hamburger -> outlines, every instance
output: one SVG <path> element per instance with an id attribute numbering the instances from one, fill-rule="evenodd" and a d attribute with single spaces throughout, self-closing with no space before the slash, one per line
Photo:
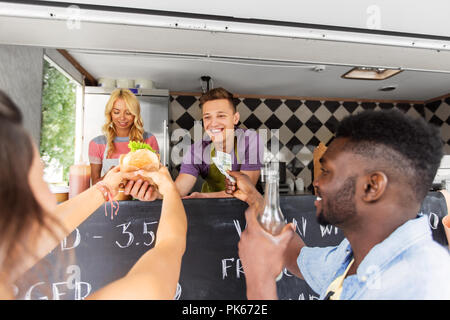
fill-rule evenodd
<path id="1" fill-rule="evenodd" d="M 119 164 L 121 172 L 130 172 L 138 170 L 155 171 L 159 170 L 160 164 L 160 157 L 152 147 L 146 143 L 134 141 L 130 141 L 128 145 L 130 151 L 127 155 L 122 154 L 119 159 Z"/>

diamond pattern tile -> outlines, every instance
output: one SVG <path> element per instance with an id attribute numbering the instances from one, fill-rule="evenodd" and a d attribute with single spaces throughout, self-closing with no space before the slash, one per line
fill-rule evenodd
<path id="1" fill-rule="evenodd" d="M 269 152 L 274 153 L 279 152 L 284 146 L 282 142 L 280 142 L 279 138 L 275 136 L 272 136 L 266 145 Z"/>
<path id="2" fill-rule="evenodd" d="M 424 104 L 414 104 L 413 107 L 421 116 L 425 118 L 425 111 L 424 113 L 425 108 Z"/>
<path id="3" fill-rule="evenodd" d="M 251 98 L 246 98 L 242 101 L 250 110 L 254 111 L 261 103 L 261 99 Z"/>
<path id="4" fill-rule="evenodd" d="M 343 103 L 343 107 L 350 113 L 348 114 L 352 114 L 356 109 L 359 105 L 357 102 L 351 102 L 347 101 Z"/>
<path id="5" fill-rule="evenodd" d="M 445 141 L 449 140 L 450 138 L 450 127 L 447 123 L 443 123 L 443 124 L 440 129 L 441 133 L 442 140 Z"/>
<path id="6" fill-rule="evenodd" d="M 255 130 L 259 128 L 262 123 L 255 115 L 251 114 L 246 120 L 242 122 L 248 129 L 255 129 Z"/>
<path id="7" fill-rule="evenodd" d="M 395 106 L 391 103 L 379 103 L 379 107 L 383 110 L 386 110 L 391 109 Z"/>
<path id="8" fill-rule="evenodd" d="M 396 104 L 396 108 L 397 108 L 404 113 L 408 112 L 411 107 L 411 104 L 405 103 L 398 103 Z"/>
<path id="9" fill-rule="evenodd" d="M 280 149 L 279 156 L 280 161 L 288 163 L 292 161 L 295 157 L 294 153 L 285 146 L 284 147 Z"/>
<path id="10" fill-rule="evenodd" d="M 294 112 L 295 116 L 303 123 L 304 123 L 309 120 L 313 113 L 305 104 L 302 104 L 299 108 L 299 109 Z"/>
<path id="11" fill-rule="evenodd" d="M 265 101 L 264 99 L 264 104 L 269 107 L 269 109 L 273 112 L 274 112 L 279 108 L 282 103 L 283 102 L 279 99 L 266 99 Z"/>
<path id="12" fill-rule="evenodd" d="M 300 152 L 304 145 L 303 144 L 297 137 L 293 136 L 288 142 L 286 145 L 287 148 L 295 155 Z"/>
<path id="13" fill-rule="evenodd" d="M 346 116 L 350 115 L 351 111 L 350 113 L 342 104 L 336 111 L 333 115 L 338 121 L 342 121 Z"/>
<path id="14" fill-rule="evenodd" d="M 312 153 L 317 146 L 318 146 L 321 141 L 315 136 L 314 135 L 311 139 L 306 145 L 306 146 Z"/>
<path id="15" fill-rule="evenodd" d="M 286 99 L 285 104 L 292 112 L 294 112 L 301 106 L 302 102 L 301 100 L 287 100 Z"/>
<path id="16" fill-rule="evenodd" d="M 295 136 L 304 144 L 307 144 L 311 139 L 314 135 L 311 131 L 306 125 L 304 125 L 296 132 Z"/>
<path id="17" fill-rule="evenodd" d="M 282 125 L 279 130 L 279 136 L 281 141 L 289 141 L 294 135 L 295 134 L 284 125 Z"/>
<path id="18" fill-rule="evenodd" d="M 313 114 L 311 117 L 305 124 L 308 128 L 309 129 L 314 133 L 318 131 L 322 125 L 322 124 L 319 119 L 317 119 Z"/>
<path id="19" fill-rule="evenodd" d="M 377 105 L 375 104 L 377 103 L 369 102 L 363 102 L 362 101 L 361 106 L 364 110 L 371 110 L 375 109 Z"/>
<path id="20" fill-rule="evenodd" d="M 415 110 L 417 109 L 411 108 L 405 113 L 409 116 L 417 118 L 418 117 L 423 117 Z"/>
<path id="21" fill-rule="evenodd" d="M 176 120 L 176 123 L 182 128 L 184 128 L 190 130 L 194 125 L 194 121 L 195 119 L 187 112 L 186 112 Z"/>
<path id="22" fill-rule="evenodd" d="M 441 120 L 446 121 L 447 119 L 450 115 L 450 108 L 449 106 L 445 104 L 441 104 L 438 108 L 435 113 L 435 115 L 441 119 Z"/>
<path id="23" fill-rule="evenodd" d="M 352 114 L 356 114 L 365 110 L 361 105 L 359 105 Z"/>
<path id="24" fill-rule="evenodd" d="M 424 106 L 432 112 L 434 112 L 432 113 L 436 112 L 437 108 L 442 104 L 442 100 L 436 100 L 438 101 L 434 101 L 429 103 Z"/>
<path id="25" fill-rule="evenodd" d="M 329 142 L 329 140 L 333 137 L 334 133 L 327 128 L 326 126 L 322 126 L 316 133 L 315 136 L 317 139 L 325 144 Z"/>
<path id="26" fill-rule="evenodd" d="M 332 116 L 325 122 L 324 126 L 332 132 L 335 133 L 339 124 L 339 121 L 333 116 Z"/>
<path id="27" fill-rule="evenodd" d="M 433 115 L 430 120 L 429 122 L 439 127 L 443 124 L 443 122 L 440 118 L 435 115 Z"/>
<path id="28" fill-rule="evenodd" d="M 306 166 L 311 162 L 313 161 L 313 154 L 305 145 L 296 155 L 297 158 Z"/>
<path id="29" fill-rule="evenodd" d="M 295 115 L 296 114 L 292 114 L 290 118 L 285 122 L 285 126 L 292 132 L 295 133 L 301 127 L 302 123 Z"/>
<path id="30" fill-rule="evenodd" d="M 323 105 L 319 107 L 314 114 L 314 115 L 322 124 L 326 122 L 332 114 L 324 105 Z"/>
<path id="31" fill-rule="evenodd" d="M 288 107 L 286 105 L 282 104 L 282 105 L 278 107 L 276 111 L 274 113 L 277 117 L 278 119 L 284 123 L 289 119 L 292 114 L 292 113 Z"/>
<path id="32" fill-rule="evenodd" d="M 174 98 L 174 101 L 170 104 L 169 111 L 169 118 L 173 120 L 176 120 L 180 118 L 186 111 L 186 109 L 184 109 Z"/>
<path id="33" fill-rule="evenodd" d="M 253 112 L 253 113 L 261 122 L 265 122 L 269 117 L 273 115 L 273 113 L 270 109 L 269 107 L 264 104 L 260 104 Z"/>
<path id="34" fill-rule="evenodd" d="M 241 99 L 235 97 L 234 99 L 233 97 L 233 102 L 235 107 L 236 107 L 241 103 Z"/>
<path id="35" fill-rule="evenodd" d="M 305 104 L 309 109 L 310 110 L 314 113 L 321 105 L 321 102 L 319 101 L 312 101 L 309 100 L 305 101 Z"/>
<path id="36" fill-rule="evenodd" d="M 275 114 L 273 114 L 264 122 L 266 126 L 270 129 L 279 129 L 283 124 L 278 118 Z"/>
<path id="37" fill-rule="evenodd" d="M 332 115 L 340 106 L 340 103 L 337 101 L 325 101 L 324 105 L 328 110 Z"/>
<path id="38" fill-rule="evenodd" d="M 296 176 L 301 172 L 303 168 L 305 168 L 304 164 L 297 158 L 294 158 L 294 159 L 286 165 L 287 169 L 295 176 Z"/>
<path id="39" fill-rule="evenodd" d="M 197 98 L 193 96 L 178 96 L 176 99 L 179 104 L 185 109 L 187 110 L 188 109 L 197 101 Z"/>
<path id="40" fill-rule="evenodd" d="M 240 115 L 240 121 L 247 119 L 252 113 L 252 112 L 245 104 L 241 103 L 238 106 L 237 104 L 236 110 Z"/>

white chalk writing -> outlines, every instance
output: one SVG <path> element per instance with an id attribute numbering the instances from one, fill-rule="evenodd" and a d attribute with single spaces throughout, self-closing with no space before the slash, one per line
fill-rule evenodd
<path id="1" fill-rule="evenodd" d="M 61 251 L 73 249 L 75 248 L 80 244 L 81 240 L 80 232 L 79 232 L 78 228 L 75 228 L 74 232 L 72 232 L 72 234 L 65 238 L 63 240 L 61 243 Z M 68 239 L 71 235 L 72 237 L 75 232 L 75 239 L 72 245 L 73 246 L 68 246 L 67 241 L 68 243 Z"/>

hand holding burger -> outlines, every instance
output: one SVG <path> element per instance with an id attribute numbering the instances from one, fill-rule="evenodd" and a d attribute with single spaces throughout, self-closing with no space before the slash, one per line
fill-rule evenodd
<path id="1" fill-rule="evenodd" d="M 125 155 L 121 155 L 119 160 L 120 168 L 121 172 L 125 173 L 139 170 L 152 171 L 157 171 L 160 166 L 160 160 L 159 156 L 151 147 L 151 146 L 145 143 L 135 141 L 131 141 L 129 144 L 130 152 Z"/>
<path id="2" fill-rule="evenodd" d="M 152 179 L 152 175 L 149 173 L 158 172 L 161 167 L 159 155 L 147 144 L 134 141 L 129 142 L 130 153 L 121 156 L 119 162 L 121 171 L 123 172 L 123 179 L 128 180 L 124 191 L 127 196 L 129 194 L 138 199 L 145 201 L 152 201 L 159 197 L 158 187 L 158 183 Z"/>

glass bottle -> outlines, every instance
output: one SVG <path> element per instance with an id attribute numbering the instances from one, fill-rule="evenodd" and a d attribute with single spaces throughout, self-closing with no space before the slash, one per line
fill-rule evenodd
<path id="1" fill-rule="evenodd" d="M 265 205 L 263 212 L 259 214 L 257 218 L 262 227 L 268 232 L 275 236 L 281 233 L 282 230 L 285 225 L 284 217 L 279 204 L 279 167 L 277 162 L 270 162 L 265 165 L 265 191 L 264 195 Z"/>
<path id="2" fill-rule="evenodd" d="M 279 167 L 278 162 L 270 162 L 265 164 L 265 191 L 264 195 L 265 205 L 263 212 L 256 217 L 262 227 L 268 232 L 275 236 L 280 234 L 286 223 L 279 204 Z M 275 281 L 279 281 L 283 275 L 283 270 L 277 277 Z"/>

